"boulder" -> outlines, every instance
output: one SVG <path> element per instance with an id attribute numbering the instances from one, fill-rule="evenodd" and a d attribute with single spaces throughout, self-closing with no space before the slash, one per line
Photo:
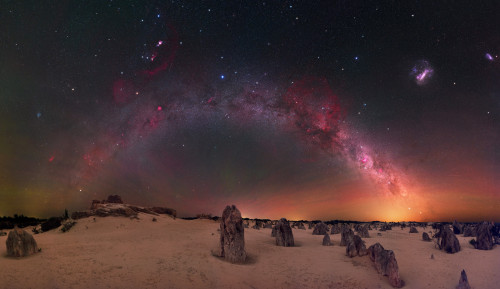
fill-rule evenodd
<path id="1" fill-rule="evenodd" d="M 422 236 L 422 240 L 425 241 L 429 242 L 432 241 L 432 240 L 426 232 L 423 232 Z"/>
<path id="2" fill-rule="evenodd" d="M 366 224 L 367 225 L 363 225 L 358 228 L 358 235 L 363 238 L 369 238 L 368 225 Z"/>
<path id="3" fill-rule="evenodd" d="M 276 245 L 280 246 L 289 247 L 293 247 L 294 245 L 294 240 L 292 230 L 290 226 L 288 221 L 284 218 L 281 218 L 277 224 L 275 225 L 276 231 Z"/>
<path id="4" fill-rule="evenodd" d="M 349 240 L 353 239 L 354 235 L 354 232 L 349 228 L 345 227 L 341 234 L 341 239 L 340 246 L 347 246 L 348 244 L 348 240 Z"/>
<path id="5" fill-rule="evenodd" d="M 459 242 L 455 235 L 450 229 L 448 226 L 443 226 L 441 230 L 438 234 L 439 234 L 440 242 L 440 249 L 452 254 L 460 251 L 461 249 Z"/>
<path id="6" fill-rule="evenodd" d="M 411 226 L 410 229 L 409 233 L 418 233 L 418 230 L 413 226 Z"/>
<path id="7" fill-rule="evenodd" d="M 224 258 L 231 263 L 242 263 L 246 260 L 246 256 L 244 236 L 244 231 L 242 219 L 240 211 L 233 204 L 232 206 L 228 206 L 223 210 L 220 226 L 220 250 L 218 253 L 219 256 Z"/>
<path id="8" fill-rule="evenodd" d="M 276 225 L 274 226 L 273 226 L 271 234 L 271 237 L 276 237 L 277 233 L 277 229 Z"/>
<path id="9" fill-rule="evenodd" d="M 333 225 L 331 229 L 331 234 L 340 234 L 342 230 L 341 231 L 341 227 L 339 223 L 337 223 Z"/>
<path id="10" fill-rule="evenodd" d="M 389 282 L 393 287 L 400 288 L 404 286 L 404 281 L 400 279 L 398 265 L 395 256 L 394 252 L 391 250 L 385 250 L 378 242 L 368 248 L 368 251 L 370 258 L 374 263 L 378 273 L 384 276 L 388 276 Z"/>
<path id="11" fill-rule="evenodd" d="M 476 229 L 475 227 L 471 225 L 468 225 L 464 227 L 463 232 L 463 236 L 466 237 L 476 237 Z"/>
<path id="12" fill-rule="evenodd" d="M 303 223 L 302 222 L 298 223 L 297 228 L 297 229 L 306 230 L 306 229 Z"/>
<path id="13" fill-rule="evenodd" d="M 463 225 L 458 223 L 456 220 L 455 220 L 452 225 L 454 234 L 462 234 L 463 232 Z"/>
<path id="14" fill-rule="evenodd" d="M 353 235 L 352 237 L 348 235 L 346 238 L 347 245 L 346 246 L 346 255 L 352 258 L 352 257 L 357 256 L 363 256 L 368 254 L 368 252 L 366 248 L 365 243 L 361 238 L 359 235 Z"/>
<path id="15" fill-rule="evenodd" d="M 459 283 L 456 287 L 456 289 L 471 289 L 471 286 L 469 285 L 467 276 L 465 270 L 462 270 L 460 280 L 459 278 Z"/>
<path id="16" fill-rule="evenodd" d="M 333 245 L 330 239 L 330 236 L 327 232 L 324 236 L 322 243 L 323 246 L 331 246 Z"/>
<path id="17" fill-rule="evenodd" d="M 312 235 L 323 235 L 327 233 L 328 231 L 328 227 L 325 223 L 321 222 L 315 225 Z"/>
<path id="18" fill-rule="evenodd" d="M 8 256 L 18 257 L 22 257 L 31 255 L 36 253 L 38 250 L 37 244 L 32 235 L 27 232 L 23 230 L 18 228 L 14 228 L 13 230 L 9 232 L 6 242 L 7 252 Z"/>
<path id="19" fill-rule="evenodd" d="M 489 250 L 493 249 L 493 238 L 491 230 L 492 226 L 493 227 L 490 223 L 486 222 L 483 222 L 478 226 L 476 231 L 477 233 L 476 243 L 475 245 L 476 249 L 483 250 Z"/>
<path id="20" fill-rule="evenodd" d="M 120 196 L 118 195 L 109 195 L 106 201 L 108 203 L 114 203 L 123 204 L 123 202 Z"/>

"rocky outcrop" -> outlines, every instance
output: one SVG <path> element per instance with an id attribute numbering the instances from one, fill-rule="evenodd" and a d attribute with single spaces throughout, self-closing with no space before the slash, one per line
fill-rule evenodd
<path id="1" fill-rule="evenodd" d="M 409 233 L 418 233 L 418 230 L 413 226 L 411 226 L 410 229 Z"/>
<path id="2" fill-rule="evenodd" d="M 432 241 L 432 240 L 426 232 L 423 232 L 422 236 L 422 240 L 425 241 L 429 242 Z"/>
<path id="3" fill-rule="evenodd" d="M 463 225 L 459 223 L 455 220 L 452 225 L 453 230 L 454 234 L 462 234 L 463 232 L 463 227 L 464 227 Z"/>
<path id="4" fill-rule="evenodd" d="M 108 203 L 112 203 L 123 204 L 123 202 L 120 196 L 118 195 L 109 195 L 106 201 Z"/>
<path id="5" fill-rule="evenodd" d="M 440 246 L 440 249 L 452 254 L 460 251 L 461 249 L 459 242 L 455 235 L 450 229 L 448 226 L 443 226 L 441 230 L 438 234 L 439 238 L 438 237 L 438 242 Z M 440 243 L 439 241 L 440 238 Z"/>
<path id="6" fill-rule="evenodd" d="M 276 225 L 274 226 L 273 227 L 271 233 L 271 237 L 276 237 L 277 233 L 277 229 Z"/>
<path id="7" fill-rule="evenodd" d="M 143 213 L 153 215 L 166 214 L 176 218 L 176 210 L 168 208 L 162 207 L 143 207 L 124 204 L 120 196 L 116 195 L 110 195 L 107 200 L 100 201 L 98 200 L 93 200 L 91 204 L 90 210 L 84 211 L 73 212 L 71 217 L 74 219 L 79 219 L 94 216 L 104 217 L 111 216 L 121 216 L 133 218 L 137 218 L 138 213 Z"/>
<path id="8" fill-rule="evenodd" d="M 469 285 L 467 276 L 465 270 L 462 270 L 460 280 L 459 278 L 459 283 L 456 287 L 456 289 L 471 289 L 471 286 Z"/>
<path id="9" fill-rule="evenodd" d="M 322 243 L 323 246 L 331 246 L 333 245 L 331 241 L 330 236 L 327 232 L 324 236 Z"/>
<path id="10" fill-rule="evenodd" d="M 359 235 L 353 235 L 352 237 L 348 236 L 346 239 L 347 244 L 346 247 L 346 255 L 352 258 L 352 257 L 357 256 L 363 256 L 368 254 L 368 252 L 366 248 L 365 243 L 361 238 Z"/>
<path id="11" fill-rule="evenodd" d="M 246 260 L 246 256 L 244 236 L 244 231 L 242 219 L 240 211 L 233 205 L 225 208 L 222 215 L 220 226 L 220 246 L 214 254 L 232 263 L 242 263 Z"/>
<path id="12" fill-rule="evenodd" d="M 373 261 L 378 273 L 384 276 L 388 276 L 389 282 L 393 287 L 400 288 L 404 286 L 404 281 L 400 279 L 398 264 L 397 263 L 394 252 L 391 250 L 385 250 L 378 242 L 368 248 L 368 251 L 371 261 Z"/>
<path id="13" fill-rule="evenodd" d="M 306 229 L 303 223 L 301 222 L 297 224 L 297 229 L 306 230 Z"/>
<path id="14" fill-rule="evenodd" d="M 341 229 L 341 225 L 338 223 L 337 223 L 333 225 L 331 229 L 331 234 L 340 234 L 342 230 Z"/>
<path id="15" fill-rule="evenodd" d="M 294 245 L 294 240 L 292 230 L 290 226 L 288 221 L 284 218 L 283 218 L 279 220 L 279 222 L 275 225 L 276 235 L 276 245 L 280 246 L 289 247 L 293 247 Z"/>
<path id="16" fill-rule="evenodd" d="M 477 231 L 477 236 L 475 246 L 476 249 L 483 250 L 489 250 L 493 249 L 493 238 L 491 230 L 492 226 L 493 227 L 490 223 L 484 222 L 477 227 L 476 233 Z"/>
<path id="17" fill-rule="evenodd" d="M 353 239 L 354 235 L 354 232 L 349 228 L 345 227 L 342 232 L 341 235 L 341 239 L 340 246 L 347 246 L 349 240 Z"/>
<path id="18" fill-rule="evenodd" d="M 463 231 L 463 236 L 466 237 L 476 237 L 476 227 L 471 225 L 465 225 Z"/>
<path id="19" fill-rule="evenodd" d="M 312 235 L 323 235 L 327 233 L 328 231 L 328 227 L 325 223 L 321 222 L 315 225 Z"/>
<path id="20" fill-rule="evenodd" d="M 369 238 L 368 225 L 366 224 L 364 225 L 359 226 L 357 232 L 360 237 L 365 238 Z"/>
<path id="21" fill-rule="evenodd" d="M 6 242 L 7 252 L 8 256 L 18 257 L 22 257 L 31 255 L 36 253 L 38 250 L 37 244 L 32 235 L 27 232 L 23 230 L 18 228 L 14 228 L 13 230 L 9 232 Z"/>

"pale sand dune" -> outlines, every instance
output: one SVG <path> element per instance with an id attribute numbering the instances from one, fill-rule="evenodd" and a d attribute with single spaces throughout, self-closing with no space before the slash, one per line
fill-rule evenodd
<path id="1" fill-rule="evenodd" d="M 174 220 L 167 216 L 157 216 L 158 222 L 152 222 L 152 216 L 140 214 L 140 221 L 120 217 L 94 218 L 81 219 L 70 232 L 65 233 L 55 230 L 34 236 L 42 252 L 24 259 L 7 258 L 5 244 L 6 236 L 0 237 L 0 288 L 203 288 L 391 288 L 386 277 L 378 274 L 367 256 L 350 258 L 345 256 L 345 247 L 339 247 L 340 235 L 331 235 L 334 246 L 330 247 L 321 246 L 323 236 L 313 236 L 310 230 L 293 229 L 297 247 L 278 247 L 274 245 L 274 239 L 270 237 L 271 229 L 245 229 L 246 250 L 250 258 L 248 265 L 234 265 L 212 256 L 210 251 L 218 242 L 218 223 L 208 220 Z M 418 234 L 408 234 L 409 229 L 401 230 L 397 227 L 392 231 L 382 232 L 383 236 L 376 236 L 376 231 L 369 231 L 372 237 L 365 239 L 367 246 L 379 242 L 386 248 L 394 251 L 399 265 L 401 278 L 406 282 L 405 288 L 456 288 L 462 268 L 466 270 L 471 286 L 478 289 L 499 288 L 500 280 L 500 248 L 496 247 L 491 251 L 474 250 L 468 242 L 471 238 L 458 237 L 463 251 L 452 255 L 434 249 L 434 243 L 421 242 L 421 227 Z M 434 261 L 430 259 L 432 253 L 435 257 Z"/>

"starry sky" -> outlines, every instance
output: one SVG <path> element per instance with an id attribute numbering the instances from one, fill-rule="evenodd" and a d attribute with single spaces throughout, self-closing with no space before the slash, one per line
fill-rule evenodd
<path id="1" fill-rule="evenodd" d="M 500 220 L 500 29 L 498 1 L 113 1 L 0 1 L 0 215 L 22 214 L 43 217 L 61 214 L 66 207 L 71 211 L 87 209 L 92 199 L 103 199 L 110 194 L 119 194 L 127 203 L 172 207 L 183 217 L 207 212 L 218 216 L 227 204 L 236 204 L 244 217 L 259 218 L 380 220 L 457 221 Z"/>

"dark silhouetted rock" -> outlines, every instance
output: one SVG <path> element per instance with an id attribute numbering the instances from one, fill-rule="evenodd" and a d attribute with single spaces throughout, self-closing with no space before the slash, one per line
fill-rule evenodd
<path id="1" fill-rule="evenodd" d="M 454 234 L 462 234 L 463 232 L 463 225 L 458 223 L 456 220 L 455 220 L 452 225 Z"/>
<path id="2" fill-rule="evenodd" d="M 426 232 L 423 232 L 422 236 L 422 240 L 425 241 L 429 242 L 432 241 L 432 240 Z"/>
<path id="3" fill-rule="evenodd" d="M 249 228 L 249 224 L 247 223 L 245 223 L 243 224 L 244 228 Z"/>
<path id="4" fill-rule="evenodd" d="M 465 270 L 462 270 L 460 280 L 459 278 L 459 283 L 456 287 L 456 289 L 471 289 L 471 286 L 469 285 L 467 276 Z"/>
<path id="5" fill-rule="evenodd" d="M 368 252 L 366 248 L 365 243 L 361 238 L 359 235 L 347 235 L 346 238 L 347 245 L 346 246 L 346 255 L 350 257 L 359 256 L 363 256 L 368 254 Z"/>
<path id="6" fill-rule="evenodd" d="M 323 235 L 327 233 L 328 231 L 328 227 L 325 223 L 321 222 L 315 225 L 312 235 Z"/>
<path id="7" fill-rule="evenodd" d="M 324 236 L 322 243 L 323 246 L 331 246 L 333 245 L 330 239 L 330 236 L 327 232 Z"/>
<path id="8" fill-rule="evenodd" d="M 297 229 L 305 230 L 306 229 L 303 223 L 301 221 L 299 224 L 298 222 Z"/>
<path id="9" fill-rule="evenodd" d="M 359 236 L 363 238 L 369 238 L 368 225 L 366 224 L 361 226 L 360 226 L 357 231 Z"/>
<path id="10" fill-rule="evenodd" d="M 243 224 L 240 211 L 234 205 L 225 207 L 222 215 L 220 227 L 220 246 L 218 254 L 221 257 L 232 263 L 242 263 L 246 260 L 246 256 Z"/>
<path id="11" fill-rule="evenodd" d="M 65 221 L 62 225 L 61 231 L 64 232 L 68 232 L 77 222 L 70 220 L 66 220 L 68 221 Z"/>
<path id="12" fill-rule="evenodd" d="M 314 225 L 312 222 L 309 222 L 308 225 L 308 229 L 312 229 Z"/>
<path id="13" fill-rule="evenodd" d="M 284 218 L 283 218 L 279 220 L 279 222 L 275 225 L 276 231 L 276 245 L 280 246 L 289 247 L 293 247 L 294 245 L 294 240 L 292 230 L 290 226 L 288 221 Z"/>
<path id="14" fill-rule="evenodd" d="M 4 236 L 8 234 L 7 233 L 2 231 L 0 231 L 0 236 Z"/>
<path id="15" fill-rule="evenodd" d="M 252 229 L 260 230 L 260 226 L 259 226 L 256 224 L 252 226 Z"/>
<path id="16" fill-rule="evenodd" d="M 338 223 L 337 223 L 333 225 L 331 229 L 331 234 L 340 234 L 342 230 L 341 229 L 341 225 Z"/>
<path id="17" fill-rule="evenodd" d="M 271 234 L 271 237 L 276 237 L 277 233 L 277 229 L 276 225 L 274 226 L 273 226 Z"/>
<path id="18" fill-rule="evenodd" d="M 271 223 L 265 223 L 263 227 L 264 228 L 272 229 L 273 227 Z"/>
<path id="19" fill-rule="evenodd" d="M 106 201 L 108 203 L 112 203 L 123 204 L 123 202 L 120 196 L 118 195 L 109 195 Z"/>
<path id="20" fill-rule="evenodd" d="M 103 204 L 98 208 L 96 209 L 94 214 L 99 217 L 116 216 L 133 217 L 137 217 L 137 212 L 125 205 L 116 203 L 105 203 L 107 204 Z"/>
<path id="21" fill-rule="evenodd" d="M 476 227 L 475 227 L 471 225 L 468 225 L 464 227 L 463 232 L 463 236 L 466 237 L 476 237 Z"/>
<path id="22" fill-rule="evenodd" d="M 377 233 L 377 236 L 382 236 L 382 234 L 381 233 Z"/>
<path id="23" fill-rule="evenodd" d="M 169 215 L 175 218 L 177 216 L 176 211 L 177 210 L 169 208 L 163 207 L 147 207 L 148 210 L 158 214 L 164 214 Z"/>
<path id="24" fill-rule="evenodd" d="M 440 249 L 441 249 L 448 253 L 454 253 L 459 252 L 461 248 L 458 240 L 455 235 L 450 229 L 448 226 L 443 226 L 439 234 L 440 242 Z"/>
<path id="25" fill-rule="evenodd" d="M 418 230 L 413 226 L 411 226 L 410 229 L 409 233 L 418 233 Z"/>
<path id="26" fill-rule="evenodd" d="M 368 248 L 368 251 L 370 258 L 374 263 L 378 273 L 389 277 L 389 282 L 393 287 L 400 288 L 404 286 L 404 281 L 400 279 L 398 265 L 395 256 L 394 252 L 390 250 L 385 250 L 378 242 Z"/>
<path id="27" fill-rule="evenodd" d="M 476 229 L 477 235 L 475 247 L 480 250 L 489 250 L 493 249 L 493 238 L 491 230 L 492 226 L 493 227 L 490 223 L 486 222 L 482 222 Z"/>
<path id="28" fill-rule="evenodd" d="M 51 217 L 45 222 L 41 224 L 41 230 L 44 232 L 57 228 L 61 226 L 61 218 L 57 217 Z"/>
<path id="29" fill-rule="evenodd" d="M 341 235 L 341 239 L 340 246 L 347 246 L 348 244 L 348 240 L 349 240 L 353 239 L 354 235 L 354 232 L 349 228 L 345 227 L 342 232 Z"/>
<path id="30" fill-rule="evenodd" d="M 11 231 L 10 231 L 6 241 L 7 253 L 8 256 L 18 257 L 22 257 L 30 255 L 36 253 L 38 249 L 37 244 L 32 235 L 27 232 L 19 228 L 15 228 Z"/>

